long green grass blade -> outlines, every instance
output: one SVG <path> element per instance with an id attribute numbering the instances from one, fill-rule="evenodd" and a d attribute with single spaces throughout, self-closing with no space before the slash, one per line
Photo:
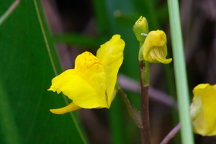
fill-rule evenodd
<path id="1" fill-rule="evenodd" d="M 71 143 L 81 144 L 86 143 L 83 133 L 78 126 L 79 121 L 77 122 L 75 114 L 58 115 L 54 115 L 49 112 L 49 109 L 58 107 L 65 106 L 65 100 L 60 96 L 54 93 L 49 92 L 46 90 L 50 87 L 51 79 L 58 73 L 62 71 L 48 30 L 43 18 L 43 15 L 40 4 L 38 0 L 31 1 L 27 0 L 22 0 L 20 4 L 15 11 L 11 13 L 0 27 L 0 67 L 1 71 L 0 78 L 0 134 L 0 143 L 3 144 L 48 144 Z M 14 1 L 9 0 L 4 2 L 2 2 L 0 6 L 0 15 L 3 15 L 4 13 Z"/>
<path id="2" fill-rule="evenodd" d="M 170 22 L 171 32 L 173 51 L 174 59 L 174 63 L 176 82 L 177 90 L 178 100 L 180 115 L 181 131 L 182 143 L 185 144 L 193 144 L 193 136 L 189 111 L 189 98 L 187 81 L 187 77 L 186 72 L 184 55 L 181 28 L 179 11 L 179 7 L 178 0 L 168 0 L 168 5 Z"/>

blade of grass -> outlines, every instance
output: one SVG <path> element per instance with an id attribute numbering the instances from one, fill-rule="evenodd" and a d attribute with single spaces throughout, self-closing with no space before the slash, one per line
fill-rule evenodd
<path id="1" fill-rule="evenodd" d="M 189 98 L 187 81 L 187 77 L 186 72 L 184 55 L 183 46 L 182 36 L 181 29 L 179 11 L 179 7 L 178 0 L 168 0 L 169 17 L 170 21 L 171 33 L 173 50 L 174 62 L 175 75 L 176 79 L 177 92 L 180 115 L 180 121 L 182 129 L 181 130 L 182 143 L 187 144 L 194 144 L 190 117 L 189 110 Z"/>
<path id="2" fill-rule="evenodd" d="M 38 2 L 37 0 L 34 0 L 34 4 L 37 16 L 40 26 L 44 40 L 48 53 L 52 66 L 53 70 L 56 76 L 58 73 L 58 71 L 60 71 L 60 68 L 57 63 L 55 63 L 53 56 L 51 52 L 50 46 L 48 41 L 47 34 L 45 29 L 47 29 L 48 32 L 48 30 L 45 24 L 45 21 L 42 16 L 43 16 L 42 13 L 41 7 Z M 71 118 L 72 119 L 75 126 L 84 144 L 87 144 L 88 143 L 85 135 L 77 119 L 76 118 L 75 114 L 71 112 L 70 114 Z M 69 103 L 67 99 L 64 96 L 64 100 L 67 105 Z M 58 68 L 59 70 L 57 70 Z"/>

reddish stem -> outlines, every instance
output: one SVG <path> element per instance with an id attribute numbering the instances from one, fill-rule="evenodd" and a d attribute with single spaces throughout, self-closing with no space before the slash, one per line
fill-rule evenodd
<path id="1" fill-rule="evenodd" d="M 147 144 L 151 144 L 151 138 L 150 129 L 149 112 L 149 105 L 148 88 L 149 86 L 144 84 L 143 77 L 144 67 L 144 63 L 142 62 L 140 62 L 140 77 L 141 93 L 141 113 L 142 123 L 143 127 L 141 128 L 142 138 L 143 139 L 142 143 Z"/>

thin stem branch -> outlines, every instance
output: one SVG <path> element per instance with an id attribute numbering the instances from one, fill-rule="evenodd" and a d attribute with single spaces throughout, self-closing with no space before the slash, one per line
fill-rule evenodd
<path id="1" fill-rule="evenodd" d="M 147 144 L 151 144 L 150 135 L 151 137 L 150 133 L 150 129 L 149 112 L 149 104 L 148 89 L 149 85 L 144 83 L 146 80 L 146 79 L 143 74 L 145 73 L 144 70 L 144 65 L 143 61 L 140 61 L 140 77 L 141 93 L 141 115 L 143 128 L 141 130 L 142 136 L 144 140 L 143 143 Z"/>
<path id="2" fill-rule="evenodd" d="M 178 123 L 166 136 L 162 141 L 160 144 L 166 144 L 179 132 L 180 128 L 180 123 Z"/>
<path id="3" fill-rule="evenodd" d="M 149 87 L 148 93 L 150 100 L 152 100 L 156 102 L 158 102 L 166 106 L 171 107 L 175 107 L 173 108 L 177 109 L 177 105 L 175 101 L 172 97 L 161 91 L 152 87 Z M 119 74 L 118 81 L 121 88 L 132 92 L 139 93 L 140 93 L 141 88 L 140 87 L 140 83 L 137 81 L 132 79 L 132 78 L 125 76 L 127 75 Z"/>
<path id="4" fill-rule="evenodd" d="M 0 26 L 9 16 L 16 8 L 19 4 L 20 2 L 20 0 L 16 0 L 8 9 L 0 18 Z"/>
<path id="5" fill-rule="evenodd" d="M 127 108 L 128 112 L 130 116 L 137 126 L 138 128 L 142 128 L 142 124 L 141 119 L 139 112 L 140 111 L 138 111 L 133 107 L 128 98 L 126 93 L 118 86 L 118 90 L 120 94 L 121 95 L 124 102 Z"/>

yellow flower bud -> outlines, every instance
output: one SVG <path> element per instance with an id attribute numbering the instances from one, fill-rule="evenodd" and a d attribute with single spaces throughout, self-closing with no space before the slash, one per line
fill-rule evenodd
<path id="1" fill-rule="evenodd" d="M 209 136 L 216 135 L 216 111 L 215 113 L 216 107 L 216 85 L 204 84 L 199 84 L 194 88 L 193 93 L 194 95 L 190 109 L 191 116 L 193 128 L 195 133 L 199 134 L 203 136 Z"/>
<path id="2" fill-rule="evenodd" d="M 140 17 L 135 23 L 133 27 L 133 30 L 135 35 L 137 39 L 140 43 L 143 43 L 144 39 L 145 41 L 145 36 L 142 34 L 147 34 L 148 32 L 148 24 L 146 18 L 142 16 L 140 16 Z"/>
<path id="3" fill-rule="evenodd" d="M 146 38 L 143 45 L 142 45 L 141 49 L 143 49 L 143 56 L 144 60 L 149 62 L 152 63 L 162 63 L 167 64 L 171 62 L 172 60 L 172 58 L 166 59 L 167 53 L 167 40 L 166 35 L 163 31 L 159 30 L 155 31 L 151 31 Z"/>
<path id="4" fill-rule="evenodd" d="M 71 104 L 62 108 L 54 109 L 49 110 L 53 113 L 58 114 L 62 114 L 76 110 L 80 108 L 84 108 L 88 109 L 95 108 L 109 108 L 114 97 L 115 91 L 115 83 L 116 85 L 118 71 L 123 61 L 123 52 L 125 44 L 123 40 L 120 37 L 120 35 L 114 35 L 111 39 L 100 47 L 97 52 L 97 56 L 95 56 L 89 52 L 85 52 L 77 56 L 75 62 L 75 68 L 67 70 L 62 73 L 54 78 L 53 78 L 51 87 L 47 90 L 59 93 L 61 92 L 65 95 L 72 100 Z"/>

